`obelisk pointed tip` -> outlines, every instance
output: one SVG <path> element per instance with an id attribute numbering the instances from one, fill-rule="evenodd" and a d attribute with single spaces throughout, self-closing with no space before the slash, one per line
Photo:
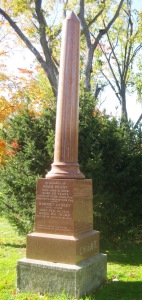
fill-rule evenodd
<path id="1" fill-rule="evenodd" d="M 71 19 L 77 21 L 79 21 L 78 17 L 76 15 L 73 11 L 71 11 L 66 18 L 67 19 Z"/>

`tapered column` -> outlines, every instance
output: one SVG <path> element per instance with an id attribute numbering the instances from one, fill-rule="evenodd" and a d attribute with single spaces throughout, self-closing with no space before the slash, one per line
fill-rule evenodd
<path id="1" fill-rule="evenodd" d="M 79 55 L 80 49 L 79 45 L 80 37 L 80 22 L 76 16 L 72 11 L 65 20 L 64 19 L 61 52 L 60 65 L 59 81 L 58 92 L 57 109 L 56 124 L 55 141 L 54 160 L 51 171 L 46 175 L 46 178 L 84 178 L 84 175 L 80 172 L 78 162 L 78 126 L 79 88 Z"/>

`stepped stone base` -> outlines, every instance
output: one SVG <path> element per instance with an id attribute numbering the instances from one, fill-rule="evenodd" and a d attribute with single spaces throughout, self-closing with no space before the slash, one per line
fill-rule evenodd
<path id="1" fill-rule="evenodd" d="M 79 298 L 83 296 L 87 293 L 93 290 L 101 285 L 105 279 L 107 274 L 107 256 L 104 254 L 99 254 L 82 262 L 77 265 L 73 265 L 58 263 L 54 263 L 45 261 L 29 259 L 26 258 L 18 261 L 17 264 L 17 287 L 21 293 L 26 291 L 35 293 L 38 292 L 42 292 L 46 293 L 50 295 L 61 294 L 63 291 L 71 296 L 75 298 Z"/>
<path id="2" fill-rule="evenodd" d="M 99 253 L 99 232 L 94 230 L 88 233 L 85 233 L 77 237 L 70 236 L 58 235 L 39 233 L 32 233 L 27 236 L 27 245 L 26 258 L 37 260 L 48 261 L 57 263 L 70 264 L 75 265 L 82 261 L 94 256 Z"/>

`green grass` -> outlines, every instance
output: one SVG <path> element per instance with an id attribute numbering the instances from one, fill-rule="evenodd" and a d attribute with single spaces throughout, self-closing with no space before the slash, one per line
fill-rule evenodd
<path id="1" fill-rule="evenodd" d="M 134 245 L 130 245 L 117 250 L 107 249 L 102 252 L 107 253 L 108 257 L 108 276 L 106 281 L 103 287 L 83 298 L 85 300 L 142 300 L 142 243 L 137 243 Z M 40 299 L 47 300 L 66 300 L 71 299 L 63 294 L 59 296 L 53 296 L 37 294 L 34 295 L 29 293 L 17 293 L 16 288 L 16 263 L 18 259 L 25 257 L 26 245 L 25 246 L 26 241 L 25 237 L 18 236 L 15 230 L 10 225 L 6 219 L 1 217 L 0 220 L 0 300 L 36 300 Z"/>

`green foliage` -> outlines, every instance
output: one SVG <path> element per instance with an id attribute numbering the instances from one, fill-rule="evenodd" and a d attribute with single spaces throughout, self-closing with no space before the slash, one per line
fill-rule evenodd
<path id="1" fill-rule="evenodd" d="M 80 121 L 79 152 L 79 157 L 82 170 L 87 177 L 93 179 L 94 197 L 94 227 L 102 232 L 103 240 L 117 242 L 121 239 L 124 240 L 127 236 L 131 237 L 132 233 L 136 233 L 140 226 L 142 217 L 140 208 L 142 204 L 142 187 L 141 183 L 142 179 L 142 152 L 141 135 L 139 130 L 134 130 L 132 124 L 119 123 L 115 118 L 111 118 L 106 115 L 102 115 L 97 111 L 95 112 L 96 116 L 91 113 L 91 106 L 93 109 L 93 105 L 90 100 L 86 98 L 86 103 L 84 103 L 84 98 L 81 102 L 84 112 L 81 116 Z"/>
<path id="2" fill-rule="evenodd" d="M 129 237 L 134 233 L 138 232 L 141 224 L 142 180 L 142 156 L 141 133 L 139 129 L 135 130 L 132 124 L 123 123 L 119 123 L 116 119 L 101 113 L 96 109 L 94 109 L 94 99 L 91 94 L 85 93 L 80 96 L 79 146 L 79 162 L 83 172 L 87 178 L 92 178 L 93 182 L 94 196 L 94 228 L 102 232 L 101 235 L 104 241 L 113 242 L 117 243 Z M 16 115 L 10 120 L 10 126 L 5 134 L 7 142 L 18 141 L 19 147 L 15 153 L 15 155 L 8 159 L 6 167 L 1 169 L 1 207 L 11 222 L 16 225 L 20 232 L 27 232 L 33 228 L 35 201 L 35 196 L 36 180 L 39 176 L 44 177 L 50 167 L 53 157 L 53 153 L 55 118 L 55 110 L 48 107 L 44 111 L 40 116 L 36 117 L 34 113 L 29 113 L 27 108 L 22 114 Z"/>
<path id="3" fill-rule="evenodd" d="M 16 226 L 19 232 L 22 233 L 28 232 L 33 229 L 34 216 L 35 204 L 35 199 L 36 175 L 31 171 L 30 171 L 28 162 L 25 159 L 23 153 L 18 153 L 15 157 L 10 159 L 6 169 L 1 171 L 2 175 L 2 181 L 1 181 L 3 193 L 2 194 L 2 200 L 1 205 L 5 215 L 11 222 L 15 226 Z"/>
<path id="4" fill-rule="evenodd" d="M 48 153 L 49 150 L 51 155 L 50 147 L 48 143 L 48 138 L 49 140 L 53 139 L 53 132 L 55 125 L 55 109 L 52 107 L 47 107 L 41 115 L 37 116 L 35 112 L 31 111 L 27 108 L 17 115 L 12 118 L 9 123 L 9 128 L 6 134 L 6 139 L 9 144 L 16 140 L 18 141 L 19 147 L 21 151 L 17 152 L 17 155 L 22 152 L 26 161 L 28 161 L 30 171 L 40 175 L 44 176 L 46 171 L 44 170 L 50 168 L 51 159 L 53 156 L 53 144 L 52 147 L 52 157 Z"/>
<path id="5" fill-rule="evenodd" d="M 139 70 L 135 76 L 134 79 L 131 84 L 134 91 L 135 91 L 135 87 L 136 88 L 137 94 L 137 99 L 140 103 L 142 100 L 142 64 L 140 58 L 137 63 L 138 70 Z"/>
<path id="6" fill-rule="evenodd" d="M 13 145 L 12 141 L 18 141 L 18 148 L 14 156 L 7 159 L 7 164 L 5 168 L 1 167 L 1 188 L 2 192 L 0 196 L 1 198 L 1 209 L 7 217 L 17 228 L 20 233 L 26 233 L 33 229 L 35 205 L 36 184 L 36 180 L 40 175 L 42 178 L 50 167 L 53 156 L 53 134 L 55 110 L 48 107 L 40 117 L 36 117 L 34 113 L 29 113 L 28 109 L 17 115 L 12 118 L 9 123 L 9 128 L 5 134 L 7 142 L 11 145 Z"/>

